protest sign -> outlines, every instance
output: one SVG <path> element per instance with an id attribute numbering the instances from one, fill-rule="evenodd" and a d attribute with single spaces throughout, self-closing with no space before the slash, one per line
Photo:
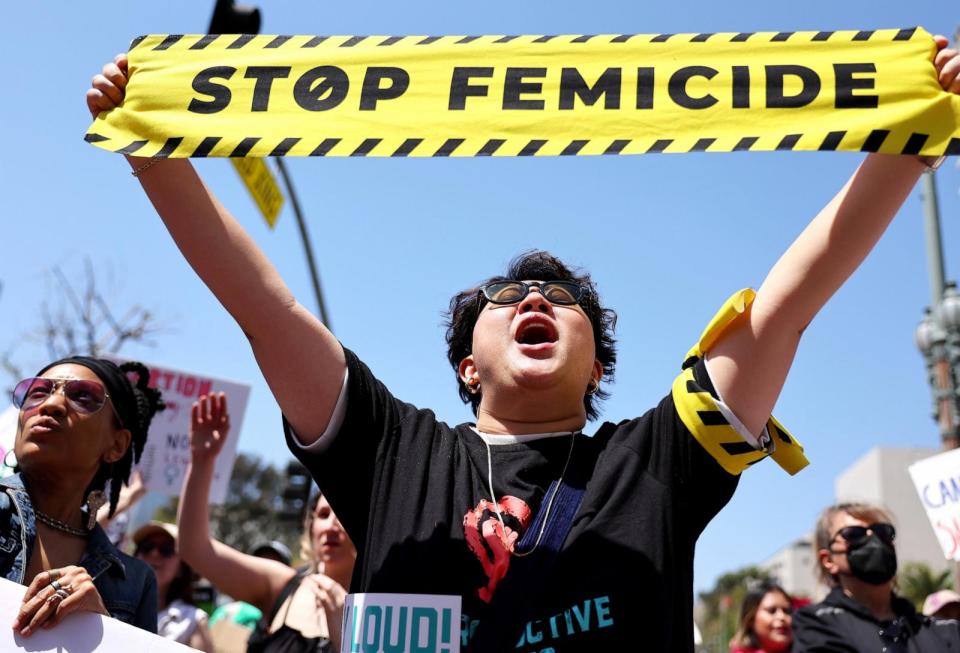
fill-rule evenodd
<path id="1" fill-rule="evenodd" d="M 461 598 L 457 596 L 410 594 L 357 593 L 346 596 L 344 607 L 340 653 L 355 653 L 362 652 L 381 653 L 388 651 L 399 653 L 459 653 L 461 640 Z"/>
<path id="2" fill-rule="evenodd" d="M 158 492 L 170 496 L 179 496 L 186 469 L 190 462 L 189 429 L 192 405 L 201 395 L 222 392 L 227 395 L 231 424 L 230 434 L 216 460 L 209 498 L 210 504 L 219 504 L 225 501 L 244 415 L 249 398 L 250 386 L 235 382 L 190 372 L 158 366 L 146 363 L 151 372 L 150 386 L 160 389 L 167 408 L 154 416 L 141 460 L 138 467 L 148 491 Z M 112 357 L 119 363 L 123 359 Z"/>
<path id="3" fill-rule="evenodd" d="M 123 105 L 96 118 L 85 140 L 107 150 L 148 157 L 381 156 L 521 156 L 627 154 L 700 151 L 839 150 L 933 155 L 960 154 L 960 98 L 942 89 L 931 61 L 936 47 L 930 34 L 920 28 L 849 31 L 667 34 L 484 36 L 341 36 L 151 35 L 134 39 L 129 52 L 129 80 Z"/>
<path id="4" fill-rule="evenodd" d="M 28 651 L 32 653 L 91 653 L 95 651 L 135 651 L 139 653 L 187 653 L 193 649 L 112 618 L 92 612 L 78 612 L 67 616 L 58 626 L 50 629 L 38 629 L 28 637 L 22 637 L 10 627 L 0 629 L 0 651 Z M 27 588 L 0 577 L 0 613 L 8 615 L 8 622 L 12 622 L 13 618 L 18 612 Z"/>
<path id="5" fill-rule="evenodd" d="M 928 517 L 946 558 L 960 561 L 960 448 L 916 462 L 908 468 Z"/>

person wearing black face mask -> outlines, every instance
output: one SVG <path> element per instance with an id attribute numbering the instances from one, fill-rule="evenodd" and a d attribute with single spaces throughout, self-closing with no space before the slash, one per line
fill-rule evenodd
<path id="1" fill-rule="evenodd" d="M 794 617 L 794 653 L 935 653 L 960 651 L 960 627 L 956 621 L 934 619 L 918 614 L 911 603 L 895 594 L 894 583 L 897 567 L 897 557 L 894 545 L 896 534 L 890 515 L 880 507 L 861 503 L 843 503 L 826 508 L 818 521 L 816 531 L 816 554 L 821 580 L 832 588 L 823 602 L 801 608 Z"/>

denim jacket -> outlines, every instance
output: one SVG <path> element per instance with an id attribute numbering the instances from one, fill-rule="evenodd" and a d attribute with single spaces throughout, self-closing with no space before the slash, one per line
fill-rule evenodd
<path id="1" fill-rule="evenodd" d="M 157 607 L 158 593 L 156 579 L 152 569 L 144 563 L 118 551 L 109 540 L 102 528 L 98 524 L 90 534 L 85 552 L 78 564 L 91 575 L 105 607 L 112 617 L 145 630 L 156 633 L 157 628 Z M 24 576 L 36 537 L 36 526 L 34 510 L 20 474 L 0 480 L 0 576 L 20 584 L 26 584 Z"/>

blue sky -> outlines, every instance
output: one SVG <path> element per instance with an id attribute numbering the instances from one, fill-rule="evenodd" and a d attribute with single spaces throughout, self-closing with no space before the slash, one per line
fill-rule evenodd
<path id="1" fill-rule="evenodd" d="M 604 301 L 619 312 L 619 365 L 603 417 L 614 420 L 639 415 L 667 392 L 684 354 L 719 304 L 741 286 L 757 286 L 780 253 L 845 180 L 861 158 L 858 154 L 754 153 L 603 158 L 444 160 L 289 160 L 306 214 L 335 333 L 358 353 L 398 397 L 432 409 L 450 423 L 468 420 L 445 357 L 441 314 L 452 293 L 500 270 L 515 253 L 535 247 L 548 249 L 594 273 Z M 213 1 L 107 2 L 96 3 L 13 3 L 6 6 L 4 132 L 6 155 L 0 162 L 3 255 L 0 259 L 0 347 L 30 370 L 45 361 L 45 352 L 31 338 L 55 263 L 77 277 L 90 257 L 116 305 L 143 304 L 165 325 L 153 348 L 129 348 L 128 355 L 253 384 L 253 394 L 238 446 L 278 464 L 287 461 L 279 414 L 240 331 L 184 263 L 121 158 L 82 143 L 89 120 L 82 98 L 92 75 L 139 33 L 203 33 Z M 920 196 L 915 191 L 872 256 L 808 329 L 775 413 L 805 444 L 812 466 L 792 479 L 771 463 L 749 470 L 731 504 L 713 521 L 698 546 L 696 587 L 709 587 L 718 573 L 760 560 L 810 529 L 818 510 L 833 499 L 833 477 L 873 446 L 939 446 L 922 359 L 913 344 L 913 332 L 929 299 Z M 422 0 L 414 4 L 364 0 L 336 5 L 263 0 L 264 34 L 470 34 L 766 31 L 888 28 L 919 25 L 934 33 L 952 34 L 960 20 L 943 2 L 879 3 L 873 1 L 773 3 L 649 3 L 595 0 L 587 5 L 563 0 L 469 4 Z M 197 165 L 202 175 L 263 248 L 302 302 L 313 307 L 312 293 L 294 221 L 286 208 L 275 231 L 269 231 L 226 160 L 205 160 Z M 949 162 L 938 175 L 948 276 L 960 272 L 960 172 Z"/>

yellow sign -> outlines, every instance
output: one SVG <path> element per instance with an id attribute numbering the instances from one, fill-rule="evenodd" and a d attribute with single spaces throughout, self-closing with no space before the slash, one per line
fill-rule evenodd
<path id="1" fill-rule="evenodd" d="M 232 158 L 231 161 L 250 193 L 270 228 L 274 227 L 279 213 L 284 203 L 284 196 L 277 184 L 270 169 L 261 158 Z"/>
<path id="2" fill-rule="evenodd" d="M 627 154 L 702 151 L 787 150 L 843 150 L 934 155 L 960 153 L 960 97 L 942 90 L 931 62 L 936 48 L 931 36 L 919 28 L 868 31 L 560 36 L 355 36 L 153 35 L 135 39 L 129 54 L 130 79 L 124 105 L 97 117 L 85 139 L 104 149 L 143 156 L 178 157 L 232 156 L 517 156 Z"/>

